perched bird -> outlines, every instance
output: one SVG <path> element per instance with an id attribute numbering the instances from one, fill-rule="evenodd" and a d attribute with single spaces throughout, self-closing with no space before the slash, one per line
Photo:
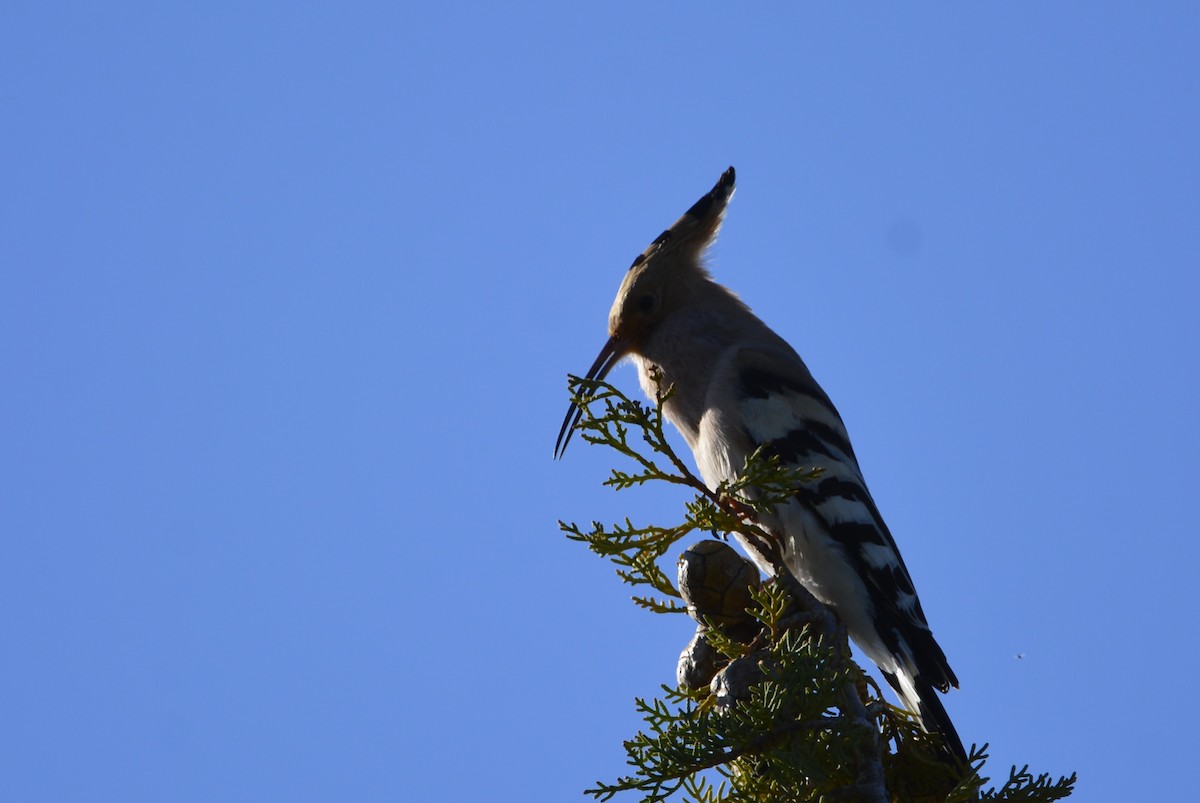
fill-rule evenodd
<path id="1" fill-rule="evenodd" d="M 918 716 L 924 730 L 939 733 L 956 760 L 967 761 L 963 746 L 937 694 L 959 684 L 929 627 L 910 576 L 892 536 L 869 493 L 841 416 L 794 349 L 756 316 L 732 291 L 714 281 L 702 262 L 703 253 L 714 240 L 734 190 L 735 172 L 730 166 L 714 187 L 634 260 L 619 289 L 609 317 L 609 337 L 586 377 L 602 380 L 616 363 L 628 356 L 636 364 L 642 389 L 653 399 L 657 388 L 652 373 L 660 371 L 662 387 L 675 386 L 663 410 L 691 447 L 702 477 L 710 489 L 736 477 L 750 454 L 761 445 L 789 465 L 821 469 L 815 482 L 798 486 L 792 498 L 758 521 L 776 540 L 788 569 L 813 595 L 835 611 L 858 646 L 877 665 L 906 707 Z M 572 404 L 560 431 L 554 455 L 562 455 L 582 411 Z M 771 575 L 771 563 L 745 539 L 738 540 L 764 572 Z"/>

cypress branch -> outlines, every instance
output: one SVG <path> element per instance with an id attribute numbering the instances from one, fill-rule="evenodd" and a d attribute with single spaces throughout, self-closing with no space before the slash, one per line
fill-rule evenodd
<path id="1" fill-rule="evenodd" d="M 621 491 L 655 481 L 688 487 L 695 496 L 685 504 L 681 522 L 672 526 L 636 525 L 629 519 L 607 527 L 596 521 L 587 532 L 574 523 L 558 522 L 565 534 L 613 563 L 621 580 L 634 587 L 647 586 L 659 595 L 635 595 L 635 605 L 656 613 L 689 613 L 698 623 L 697 633 L 681 656 L 676 687 L 664 686 L 661 699 L 635 701 L 647 727 L 624 744 L 631 773 L 585 791 L 600 801 L 624 792 L 638 792 L 645 803 L 668 800 L 679 793 L 697 803 L 764 803 L 778 801 L 1055 801 L 1071 795 L 1076 775 L 1053 779 L 1013 767 L 1003 787 L 982 791 L 986 745 L 970 750 L 969 765 L 957 774 L 939 759 L 937 737 L 924 733 L 910 714 L 885 702 L 877 685 L 852 659 L 845 629 L 832 611 L 813 597 L 787 570 L 772 538 L 756 524 L 756 515 L 789 498 L 801 483 L 814 481 L 818 472 L 788 468 L 756 451 L 737 479 L 710 490 L 681 460 L 664 437 L 663 405 L 673 391 L 660 385 L 653 406 L 634 401 L 606 382 L 570 377 L 570 389 L 583 414 L 578 426 L 585 442 L 611 448 L 634 464 L 632 471 L 613 470 L 604 484 Z M 775 578 L 760 584 L 756 568 L 749 575 L 723 541 L 730 532 L 752 541 L 773 566 Z M 680 589 L 660 565 L 670 550 L 692 533 L 711 534 L 722 542 L 703 541 L 680 558 Z"/>

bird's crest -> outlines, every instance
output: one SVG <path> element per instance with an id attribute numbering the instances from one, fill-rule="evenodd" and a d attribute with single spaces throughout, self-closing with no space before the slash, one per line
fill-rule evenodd
<path id="1" fill-rule="evenodd" d="M 689 208 L 674 224 L 660 235 L 633 263 L 624 278 L 610 312 L 609 333 L 623 343 L 625 348 L 636 353 L 659 322 L 688 302 L 689 297 L 713 284 L 701 261 L 702 254 L 714 240 L 734 190 L 735 176 L 734 168 L 730 167 L 722 175 L 714 187 Z"/>
<path id="2" fill-rule="evenodd" d="M 669 254 L 681 257 L 683 263 L 695 263 L 700 255 L 714 240 L 722 222 L 728 203 L 734 192 L 736 174 L 732 165 L 722 175 L 714 187 L 694 204 L 674 223 L 654 240 L 650 246 L 634 260 L 631 270 L 652 259 L 665 257 Z"/>

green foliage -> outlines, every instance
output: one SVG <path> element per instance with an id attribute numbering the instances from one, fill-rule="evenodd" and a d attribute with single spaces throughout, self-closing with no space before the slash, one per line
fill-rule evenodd
<path id="1" fill-rule="evenodd" d="M 1052 781 L 1048 772 L 1035 777 L 1028 772 L 1028 764 L 1018 770 L 1015 766 L 1011 768 L 1009 778 L 1003 787 L 983 792 L 982 800 L 1025 801 L 1051 801 L 1064 799 L 1069 796 L 1077 776 L 1073 773 L 1069 778 Z M 979 759 L 981 763 L 986 758 L 986 754 L 981 754 Z"/>
<path id="2" fill-rule="evenodd" d="M 838 737 L 846 726 L 843 718 L 828 715 L 821 703 L 826 695 L 815 684 L 827 684 L 835 690 L 845 679 L 843 673 L 826 671 L 823 651 L 817 642 L 789 632 L 780 640 L 765 681 L 751 687 L 751 698 L 725 709 L 704 701 L 699 704 L 690 696 L 664 686 L 665 700 L 636 701 L 650 729 L 625 743 L 630 762 L 639 772 L 587 791 L 603 801 L 624 790 L 641 791 L 645 801 L 665 800 L 678 789 L 697 789 L 698 775 L 705 770 L 714 769 L 726 780 L 725 787 L 747 797 L 725 795 L 712 800 L 796 799 L 802 788 L 829 792 L 848 781 L 837 768 L 853 764 L 852 756 L 844 755 L 853 743 Z M 793 694 L 790 689 L 804 689 L 807 693 Z"/>
<path id="3" fill-rule="evenodd" d="M 777 579 L 752 592 L 753 614 L 763 625 L 760 636 L 748 645 L 730 638 L 706 620 L 705 638 L 723 657 L 724 668 L 708 689 L 663 688 L 662 699 L 635 701 L 647 727 L 624 744 L 632 773 L 586 791 L 601 801 L 623 792 L 636 792 L 648 803 L 681 794 L 685 800 L 701 803 L 840 800 L 957 801 L 978 800 L 1053 801 L 1070 795 L 1076 776 L 1055 780 L 1013 768 L 1004 787 L 982 791 L 985 748 L 973 748 L 967 769 L 947 766 L 935 737 L 925 734 L 909 714 L 888 704 L 870 678 L 852 661 L 844 630 L 832 615 L 783 571 L 776 571 Z M 798 484 L 814 480 L 816 472 L 787 467 L 756 452 L 736 480 L 710 490 L 677 456 L 663 435 L 663 406 L 672 391 L 660 390 L 652 407 L 631 399 L 607 383 L 570 377 L 572 396 L 584 413 L 578 429 L 587 442 L 612 448 L 634 463 L 633 471 L 614 470 L 604 484 L 622 491 L 654 480 L 687 487 L 695 493 L 676 526 L 639 526 L 628 520 L 608 527 L 595 521 L 589 531 L 560 521 L 567 536 L 613 562 L 622 581 L 651 593 L 634 595 L 635 604 L 660 614 L 686 611 L 679 591 L 660 564 L 671 548 L 693 532 L 721 537 L 730 532 L 770 549 L 770 539 L 755 523 L 755 515 L 789 498 Z"/>

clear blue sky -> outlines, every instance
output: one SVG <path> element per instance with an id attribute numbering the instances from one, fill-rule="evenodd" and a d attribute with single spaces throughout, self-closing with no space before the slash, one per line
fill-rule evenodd
<path id="1" fill-rule="evenodd" d="M 550 459 L 571 372 L 584 372 L 602 343 L 608 306 L 628 263 L 733 163 L 740 181 L 712 269 L 800 351 L 837 404 L 963 688 L 946 701 L 966 741 L 991 741 L 994 775 L 1016 761 L 1052 773 L 1081 772 L 1079 800 L 1174 799 L 1194 762 L 1196 537 L 1200 269 L 1200 12 L 1195 4 L 1073 3 L 840 8 L 775 4 L 78 4 L 8 2 L 0 15 L 0 607 L 0 799 L 16 801 L 563 801 L 625 770 L 620 742 L 639 727 L 632 701 L 671 679 L 688 624 L 635 611 L 609 567 L 557 533 L 556 518 L 670 520 L 679 498 L 659 488 L 617 496 L 599 486 L 611 458 L 576 442 L 562 463 Z M 623 366 L 612 377 L 633 392 L 634 371 Z"/>

